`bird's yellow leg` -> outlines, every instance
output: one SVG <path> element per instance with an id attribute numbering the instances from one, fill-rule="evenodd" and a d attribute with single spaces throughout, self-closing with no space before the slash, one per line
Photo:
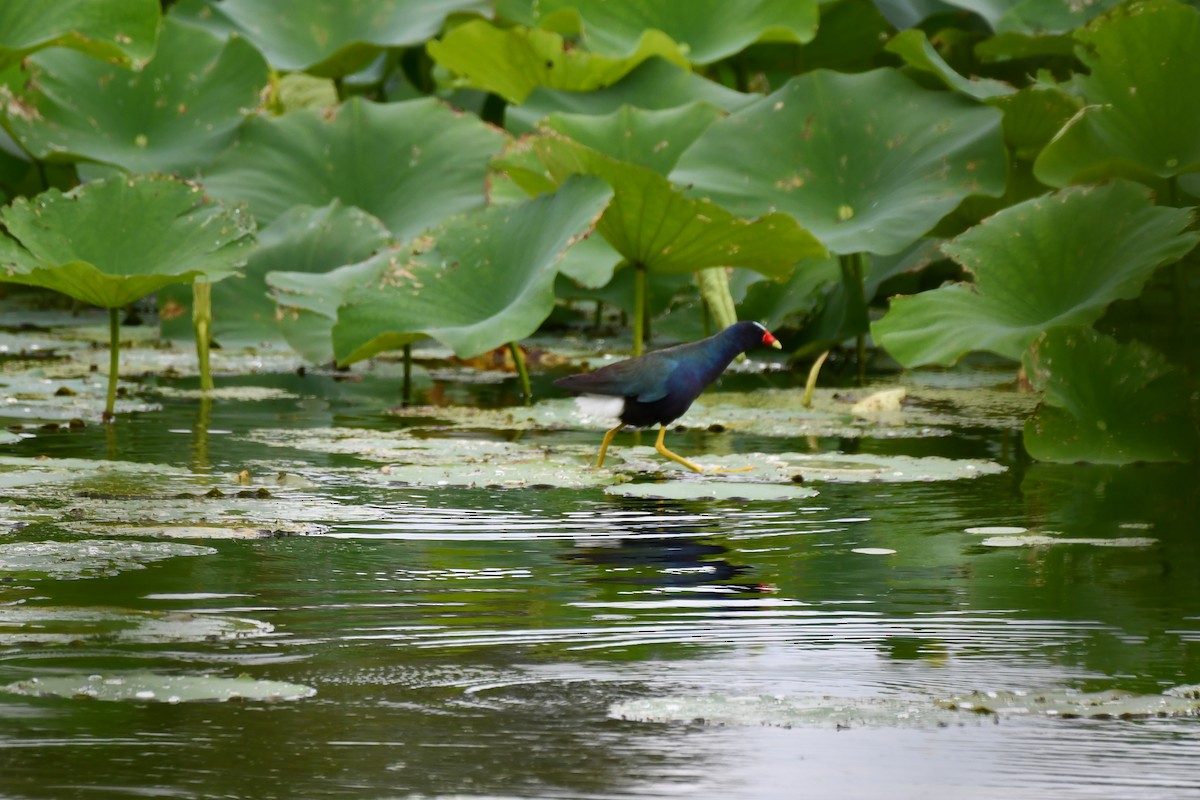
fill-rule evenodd
<path id="1" fill-rule="evenodd" d="M 603 439 L 596 463 L 594 468 L 600 468 L 604 461 L 608 447 L 615 436 L 622 428 L 623 424 L 622 423 L 607 431 Z"/>
<path id="2" fill-rule="evenodd" d="M 656 451 L 667 458 L 672 460 L 696 472 L 708 472 L 723 473 L 749 471 L 755 468 L 751 466 L 734 469 L 729 469 L 721 467 L 716 467 L 708 470 L 694 463 L 689 461 L 666 448 L 664 441 L 666 429 L 665 426 L 660 426 L 659 433 L 655 447 Z"/>
<path id="3" fill-rule="evenodd" d="M 664 441 L 666 426 L 660 426 L 655 448 L 658 453 L 682 465 L 695 472 L 705 472 L 703 468 L 685 459 L 666 448 Z"/>

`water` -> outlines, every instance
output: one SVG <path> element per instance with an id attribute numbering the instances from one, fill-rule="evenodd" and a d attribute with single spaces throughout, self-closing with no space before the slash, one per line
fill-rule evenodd
<path id="1" fill-rule="evenodd" d="M 356 481 L 337 469 L 358 463 L 352 456 L 265 447 L 247 437 L 259 428 L 340 426 L 397 427 L 379 413 L 392 401 L 383 382 L 352 387 L 313 376 L 276 379 L 301 397 L 259 403 L 217 402 L 201 422 L 196 401 L 170 400 L 159 410 L 122 419 L 113 431 L 47 432 L 4 450 L 7 455 L 100 458 L 170 464 L 212 476 L 231 476 L 249 463 L 278 462 L 307 482 L 288 508 L 309 508 L 323 535 L 197 542 L 216 554 L 170 558 L 83 581 L 20 576 L 0 587 L 0 685 L 40 677 L 143 671 L 284 681 L 316 688 L 315 697 L 294 701 L 177 704 L 0 695 L 0 798 L 220 798 L 550 797 L 909 798 L 1199 798 L 1200 721 L 1194 718 L 1108 719 L 997 718 L 965 714 L 955 723 L 792 724 L 778 708 L 883 702 L 921 706 L 974 691 L 1047 693 L 1119 689 L 1149 695 L 1200 681 L 1200 551 L 1195 472 L 1177 467 L 1110 468 L 1025 464 L 1010 430 L 971 429 L 952 439 L 820 441 L 820 449 L 998 459 L 1009 471 L 975 480 L 918 484 L 821 484 L 816 498 L 784 502 L 670 502 L 609 497 L 598 490 L 432 489 Z M 39 629 L 5 623 L 4 609 L 177 611 L 179 620 L 249 619 L 271 626 L 269 633 L 239 637 L 96 637 L 29 643 Z M 1153 546 L 1122 548 L 1086 544 L 1004 548 L 984 545 L 995 525 L 1088 540 L 1153 537 Z M 2 542 L 83 539 L 69 524 L 70 507 L 102 509 L 109 499 L 64 497 L 63 516 L 0 534 Z M 671 436 L 679 453 L 700 453 L 715 442 L 737 449 L 797 449 L 798 443 L 694 431 Z M 590 433 L 525 433 L 544 444 L 591 441 Z M 648 704 L 675 721 L 622 718 L 620 711 Z M 691 719 L 689 712 L 745 714 L 742 720 Z M 214 501 L 225 515 L 257 500 Z M 479 389 L 485 402 L 504 402 L 504 388 Z M 512 433 L 481 430 L 471 435 L 502 440 Z M 150 492 L 150 503 L 166 508 L 172 500 Z"/>

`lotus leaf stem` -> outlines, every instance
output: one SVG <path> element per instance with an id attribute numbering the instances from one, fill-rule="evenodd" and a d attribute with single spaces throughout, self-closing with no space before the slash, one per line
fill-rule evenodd
<path id="1" fill-rule="evenodd" d="M 412 343 L 403 345 L 403 368 L 402 391 L 402 404 L 407 405 L 411 403 L 412 395 Z"/>
<path id="2" fill-rule="evenodd" d="M 633 356 L 639 356 L 643 353 L 645 333 L 646 301 L 647 283 L 645 266 L 639 263 L 635 263 L 635 288 L 633 326 Z"/>
<path id="3" fill-rule="evenodd" d="M 519 345 L 515 342 L 509 342 L 509 346 L 519 377 L 525 405 L 531 405 L 532 399 L 531 386 L 525 357 L 523 352 Z"/>
<path id="4" fill-rule="evenodd" d="M 193 283 L 193 322 L 200 377 L 200 389 L 205 392 L 213 390 L 214 386 L 210 364 L 210 340 L 212 320 L 211 290 L 213 285 L 207 281 L 198 280 Z"/>
<path id="5" fill-rule="evenodd" d="M 805 391 L 802 397 L 802 406 L 807 409 L 812 407 L 812 399 L 819 372 L 825 361 L 831 352 L 827 350 L 818 356 L 810 369 L 806 383 Z"/>
<path id="6" fill-rule="evenodd" d="M 120 313 L 118 307 L 109 308 L 110 354 L 109 373 L 105 409 L 102 419 L 105 423 L 112 423 L 115 417 L 114 413 L 117 385 L 119 377 Z"/>

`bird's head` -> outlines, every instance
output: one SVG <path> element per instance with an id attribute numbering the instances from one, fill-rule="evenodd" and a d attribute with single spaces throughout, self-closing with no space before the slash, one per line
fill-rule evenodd
<path id="1" fill-rule="evenodd" d="M 772 347 L 776 349 L 782 349 L 782 345 L 774 335 L 762 325 L 756 322 L 755 324 L 761 331 L 762 335 L 761 342 L 763 345 Z"/>

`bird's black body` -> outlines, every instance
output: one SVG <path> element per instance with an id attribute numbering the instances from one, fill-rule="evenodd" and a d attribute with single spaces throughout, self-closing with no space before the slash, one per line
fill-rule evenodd
<path id="1" fill-rule="evenodd" d="M 644 427 L 656 424 L 666 425 L 681 417 L 704 390 L 719 377 L 737 355 L 761 344 L 779 346 L 773 336 L 757 323 L 744 321 L 733 324 L 715 335 L 699 341 L 670 347 L 603 367 L 593 372 L 557 379 L 555 385 L 578 393 L 623 397 L 625 402 L 618 418 L 625 426 Z"/>

